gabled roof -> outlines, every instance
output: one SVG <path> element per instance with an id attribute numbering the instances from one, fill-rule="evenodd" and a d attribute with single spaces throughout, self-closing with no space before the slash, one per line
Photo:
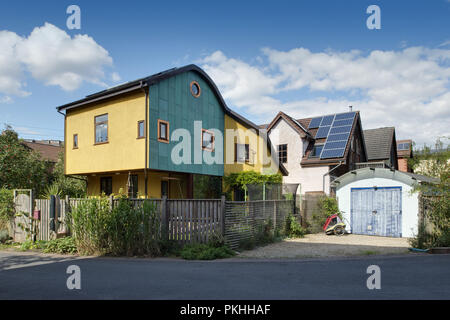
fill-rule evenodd
<path id="1" fill-rule="evenodd" d="M 42 143 L 36 142 L 23 141 L 22 143 L 25 147 L 33 150 L 41 154 L 42 159 L 55 163 L 58 161 L 59 155 L 60 152 L 64 150 L 62 146 L 57 146 L 49 144 Z"/>
<path id="2" fill-rule="evenodd" d="M 364 130 L 364 138 L 367 150 L 367 156 L 369 161 L 374 160 L 381 160 L 390 159 L 392 147 L 396 150 L 395 135 L 395 127 L 384 127 L 374 129 Z"/>
<path id="3" fill-rule="evenodd" d="M 196 65 L 192 64 L 178 68 L 174 68 L 143 78 L 132 81 L 89 95 L 82 99 L 57 107 L 57 111 L 61 113 L 61 111 L 82 107 L 92 103 L 105 100 L 126 93 L 141 90 L 168 78 L 190 71 L 195 72 L 209 85 L 214 93 L 225 113 L 237 121 L 255 130 L 259 133 L 260 127 L 244 117 L 230 109 L 226 104 L 221 94 L 216 85 L 206 72 Z M 276 154 L 268 137 L 266 138 L 267 145 L 272 155 Z M 284 176 L 288 174 L 288 170 L 280 162 L 279 167 Z"/>
<path id="4" fill-rule="evenodd" d="M 261 126 L 259 127 L 267 127 L 268 132 L 277 124 L 280 119 L 284 119 L 295 131 L 299 133 L 300 137 L 304 138 L 313 139 L 313 137 L 307 129 L 299 122 L 293 118 L 284 113 L 284 112 L 280 111 L 275 117 L 270 124 Z"/>

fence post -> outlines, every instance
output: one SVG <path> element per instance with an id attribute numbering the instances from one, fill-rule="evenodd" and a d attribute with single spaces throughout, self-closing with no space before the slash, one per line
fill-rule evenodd
<path id="1" fill-rule="evenodd" d="M 165 240 L 169 240 L 169 224 L 167 210 L 167 196 L 163 195 L 165 196 L 162 196 L 161 207 L 161 225 L 162 239 Z"/>
<path id="2" fill-rule="evenodd" d="M 273 220 L 273 227 L 274 229 L 273 228 L 274 235 L 276 235 L 276 231 L 277 215 L 277 200 L 274 200 L 273 203 L 274 203 Z"/>
<path id="3" fill-rule="evenodd" d="M 225 216 L 226 210 L 225 208 L 226 204 L 225 197 L 223 194 L 221 197 L 221 227 L 222 235 L 225 239 Z"/>
<path id="4" fill-rule="evenodd" d="M 114 207 L 114 199 L 113 195 L 110 195 L 109 199 L 110 207 L 111 211 Z"/>

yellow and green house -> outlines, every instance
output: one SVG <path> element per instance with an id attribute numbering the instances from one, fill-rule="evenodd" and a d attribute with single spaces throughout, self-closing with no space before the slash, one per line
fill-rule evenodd
<path id="1" fill-rule="evenodd" d="M 258 126 L 228 108 L 214 82 L 202 69 L 195 65 L 172 69 L 99 92 L 57 108 L 65 117 L 65 175 L 87 176 L 88 195 L 113 194 L 124 193 L 134 197 L 160 198 L 164 195 L 177 199 L 193 198 L 196 185 L 196 177 L 215 177 L 219 179 L 230 173 L 252 170 L 261 173 L 287 173 L 284 167 L 279 165 L 278 160 L 266 136 L 260 132 Z"/>

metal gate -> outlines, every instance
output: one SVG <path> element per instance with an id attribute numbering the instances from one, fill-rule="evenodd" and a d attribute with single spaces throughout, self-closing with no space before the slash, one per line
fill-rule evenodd
<path id="1" fill-rule="evenodd" d="M 402 215 L 402 200 L 401 202 L 402 191 L 402 187 L 375 187 L 373 188 L 351 188 L 351 227 L 352 233 L 357 234 L 373 235 L 393 237 L 401 237 Z"/>

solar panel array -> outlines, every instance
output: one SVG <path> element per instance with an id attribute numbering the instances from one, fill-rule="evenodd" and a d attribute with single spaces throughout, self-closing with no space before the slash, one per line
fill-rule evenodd
<path id="1" fill-rule="evenodd" d="M 334 158 L 338 158 L 344 155 L 352 127 L 356 112 L 345 113 L 314 118 L 311 120 L 308 129 L 318 128 L 315 138 L 317 139 L 322 138 L 326 138 L 326 141 L 322 149 L 320 156 L 321 159 Z"/>

